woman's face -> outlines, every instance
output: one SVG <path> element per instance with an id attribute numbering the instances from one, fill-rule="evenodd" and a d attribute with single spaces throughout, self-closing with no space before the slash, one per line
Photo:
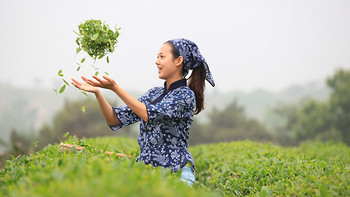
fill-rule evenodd
<path id="1" fill-rule="evenodd" d="M 166 43 L 164 44 L 163 44 L 159 51 L 157 59 L 155 63 L 156 63 L 158 70 L 158 77 L 161 79 L 166 79 L 164 80 L 170 79 L 173 77 L 175 77 L 180 68 L 181 62 L 179 62 L 180 57 L 182 58 L 181 56 L 175 59 L 174 58 L 171 52 L 171 48 L 170 44 Z"/>

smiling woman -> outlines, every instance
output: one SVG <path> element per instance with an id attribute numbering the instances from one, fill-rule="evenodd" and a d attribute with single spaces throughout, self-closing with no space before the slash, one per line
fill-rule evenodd
<path id="1" fill-rule="evenodd" d="M 195 179 L 194 175 L 195 169 L 194 159 L 188 149 L 189 132 L 193 119 L 193 115 L 198 113 L 204 109 L 204 96 L 205 78 L 213 87 L 215 84 L 206 62 L 200 53 L 196 44 L 186 39 L 175 39 L 166 42 L 160 48 L 156 62 L 158 70 L 158 77 L 165 80 L 164 87 L 155 87 L 150 89 L 142 96 L 138 99 L 134 98 L 120 87 L 112 78 L 105 76 L 101 78 L 93 75 L 93 80 L 82 77 L 83 82 L 72 79 L 72 84 L 79 89 L 89 92 L 94 93 L 103 114 L 107 122 L 111 129 L 116 130 L 139 121 L 140 123 L 140 133 L 138 139 L 140 150 L 140 154 L 136 161 L 142 161 L 147 164 L 151 164 L 155 167 L 160 166 L 166 168 L 170 168 L 174 172 L 181 170 L 181 179 L 190 185 L 194 185 Z M 126 105 L 118 107 L 111 107 L 102 94 L 99 88 L 103 88 L 111 90 L 115 93 L 123 100 Z M 189 70 L 193 70 L 189 80 L 189 86 L 187 86 L 187 79 L 185 78 Z"/>

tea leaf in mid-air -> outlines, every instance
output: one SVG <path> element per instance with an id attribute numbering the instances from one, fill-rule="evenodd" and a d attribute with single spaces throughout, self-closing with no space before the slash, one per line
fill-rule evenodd
<path id="1" fill-rule="evenodd" d="M 109 57 L 107 55 L 106 61 L 107 59 L 107 63 L 109 63 Z"/>
<path id="2" fill-rule="evenodd" d="M 63 137 L 67 137 L 69 134 L 69 132 L 66 132 L 63 136 Z"/>
<path id="3" fill-rule="evenodd" d="M 99 72 L 97 71 L 95 74 L 95 76 L 98 76 Z"/>
<path id="4" fill-rule="evenodd" d="M 78 34 L 74 29 L 73 32 L 79 36 L 80 36 L 79 32 Z"/>
<path id="5" fill-rule="evenodd" d="M 109 76 L 109 73 L 107 72 L 104 73 L 108 76 Z"/>
<path id="6" fill-rule="evenodd" d="M 78 47 L 76 50 L 76 54 L 77 54 L 83 49 L 79 47 Z"/>
<path id="7" fill-rule="evenodd" d="M 85 60 L 85 58 L 82 58 L 81 62 L 82 64 Z"/>
<path id="8" fill-rule="evenodd" d="M 84 91 L 80 92 L 86 96 L 88 96 L 86 92 Z"/>
<path id="9" fill-rule="evenodd" d="M 37 142 L 33 142 L 32 144 L 34 147 L 38 147 L 37 143 L 40 141 L 35 141 Z"/>
<path id="10" fill-rule="evenodd" d="M 69 83 L 64 79 L 62 79 L 67 86 L 69 86 Z"/>
<path id="11" fill-rule="evenodd" d="M 82 110 L 85 114 L 86 110 L 86 106 L 82 106 Z"/>
<path id="12" fill-rule="evenodd" d="M 62 70 L 59 70 L 58 72 L 58 76 L 63 77 L 65 75 L 62 74 Z"/>
<path id="13" fill-rule="evenodd" d="M 64 85 L 60 88 L 59 92 L 60 94 L 64 92 L 66 87 L 66 85 Z"/>

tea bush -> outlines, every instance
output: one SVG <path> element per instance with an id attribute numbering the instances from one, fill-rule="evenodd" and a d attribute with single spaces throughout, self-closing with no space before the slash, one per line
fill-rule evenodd
<path id="1" fill-rule="evenodd" d="M 296 148 L 287 148 L 269 144 L 264 144 L 248 141 L 244 141 L 193 146 L 189 148 L 195 159 L 196 165 L 196 177 L 197 183 L 192 188 L 179 180 L 179 174 L 172 173 L 170 169 L 156 168 L 135 162 L 139 149 L 136 140 L 122 137 L 110 137 L 78 140 L 73 136 L 63 143 L 75 144 L 86 147 L 83 151 L 61 152 L 59 145 L 49 145 L 42 150 L 29 156 L 24 156 L 8 160 L 5 167 L 0 173 L 0 196 L 130 196 L 232 196 L 236 195 L 261 196 L 350 196 L 350 148 L 341 144 L 319 142 L 306 144 Z M 108 156 L 99 150 L 125 153 L 133 158 L 120 158 L 114 155 Z"/>

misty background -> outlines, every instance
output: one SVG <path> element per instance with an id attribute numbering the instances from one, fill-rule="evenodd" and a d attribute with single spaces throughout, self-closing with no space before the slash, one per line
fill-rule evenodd
<path id="1" fill-rule="evenodd" d="M 225 92 L 236 90 L 250 91 L 260 88 L 272 91 L 278 91 L 295 84 L 302 84 L 323 79 L 331 74 L 338 67 L 350 68 L 350 2 L 345 0 L 325 1 L 314 0 L 308 1 L 281 1 L 277 0 L 255 1 L 159 1 L 43 1 L 37 0 L 31 1 L 1 1 L 0 6 L 1 27 L 0 46 L 0 63 L 3 74 L 0 79 L 1 84 L 11 84 L 17 86 L 36 87 L 40 86 L 50 88 L 55 87 L 59 68 L 68 76 L 93 75 L 93 70 L 87 63 L 86 68 L 76 73 L 77 63 L 85 54 L 82 53 L 75 57 L 76 36 L 73 32 L 79 24 L 89 19 L 101 19 L 112 26 L 122 27 L 118 46 L 114 54 L 110 54 L 110 65 L 106 65 L 105 61 L 97 62 L 101 69 L 107 71 L 123 88 L 145 91 L 151 87 L 163 83 L 158 79 L 155 61 L 161 44 L 170 39 L 182 37 L 192 40 L 197 44 L 210 67 L 217 85 L 215 89 Z"/>
<path id="2" fill-rule="evenodd" d="M 88 58 L 79 72 L 76 71 L 78 62 L 87 54 L 83 51 L 76 55 L 76 35 L 72 32 L 78 29 L 78 25 L 88 19 L 99 19 L 107 23 L 112 27 L 121 27 L 118 45 L 114 53 L 109 55 L 110 63 L 106 64 L 105 59 L 95 61 L 101 73 L 106 72 L 123 88 L 136 97 L 141 95 L 153 86 L 163 86 L 163 81 L 157 78 L 156 57 L 159 49 L 164 42 L 170 39 L 183 37 L 194 41 L 207 61 L 216 83 L 215 89 L 207 83 L 206 96 L 206 110 L 196 117 L 197 121 L 205 123 L 213 109 L 224 109 L 235 100 L 241 105 L 248 116 L 255 119 L 265 126 L 269 125 L 268 110 L 281 102 L 296 103 L 307 96 L 322 101 L 327 99 L 330 93 L 324 81 L 338 69 L 350 69 L 350 1 L 343 0 L 327 1 L 289 1 L 270 0 L 262 1 L 161 1 L 157 0 L 151 1 L 38 1 L 8 1 L 0 0 L 0 64 L 1 68 L 0 87 L 0 139 L 6 141 L 13 129 L 24 132 L 31 131 L 37 132 L 44 124 L 52 124 L 52 118 L 64 105 L 67 100 L 78 100 L 86 97 L 70 86 L 62 95 L 56 95 L 53 89 L 58 89 L 64 84 L 56 74 L 61 68 L 65 79 L 78 78 L 82 75 L 89 76 L 95 74 L 94 70 L 90 65 L 94 63 Z M 104 92 L 114 105 L 120 104 L 115 97 L 108 92 Z"/>

